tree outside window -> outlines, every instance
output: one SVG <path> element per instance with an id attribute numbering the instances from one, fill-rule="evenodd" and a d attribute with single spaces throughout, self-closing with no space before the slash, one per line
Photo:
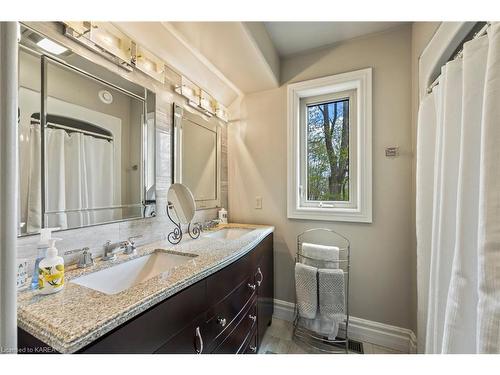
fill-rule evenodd
<path id="1" fill-rule="evenodd" d="M 349 201 L 349 98 L 325 103 L 307 105 L 307 199 L 311 201 Z"/>

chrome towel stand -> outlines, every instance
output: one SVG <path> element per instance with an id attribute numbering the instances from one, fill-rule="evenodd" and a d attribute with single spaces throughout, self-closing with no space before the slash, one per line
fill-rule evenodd
<path id="1" fill-rule="evenodd" d="M 349 285 L 350 263 L 350 241 L 342 235 L 330 229 L 322 228 L 317 228 L 304 231 L 297 236 L 297 251 L 295 261 L 297 263 L 304 263 L 304 260 L 310 260 L 320 264 L 326 260 L 322 259 L 317 259 L 307 256 L 302 253 L 302 243 L 309 243 L 330 246 L 335 246 L 339 248 L 339 253 L 338 268 L 343 270 L 344 274 L 345 300 L 345 317 L 344 322 L 340 324 L 339 331 L 335 339 L 330 339 L 308 329 L 300 325 L 301 318 L 297 306 L 297 295 L 295 303 L 293 329 L 293 337 L 308 345 L 320 351 L 328 353 L 348 353 L 349 343 Z"/>

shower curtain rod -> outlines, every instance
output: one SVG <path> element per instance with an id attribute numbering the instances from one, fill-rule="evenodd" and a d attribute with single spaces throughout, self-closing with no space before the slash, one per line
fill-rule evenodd
<path id="1" fill-rule="evenodd" d="M 457 49 L 452 55 L 452 56 L 448 61 L 452 61 L 457 59 L 463 57 L 463 53 L 464 45 L 468 41 L 476 39 L 483 36 L 487 33 L 488 28 L 491 26 L 491 22 L 486 22 L 483 26 L 479 31 L 475 32 L 471 39 L 466 37 L 463 41 L 462 41 Z M 435 87 L 439 84 L 439 82 L 440 74 L 429 86 L 426 91 L 428 95 L 429 94 L 430 94 L 434 88 Z"/>
<path id="2" fill-rule="evenodd" d="M 59 128 L 63 130 L 67 130 L 71 132 L 76 132 L 81 133 L 92 136 L 96 138 L 99 138 L 111 141 L 113 141 L 113 136 L 109 136 L 107 135 L 94 132 L 77 128 L 72 127 L 59 124 L 52 122 L 47 122 L 47 127 Z M 40 120 L 32 118 L 30 123 L 39 125 L 40 124 Z"/>

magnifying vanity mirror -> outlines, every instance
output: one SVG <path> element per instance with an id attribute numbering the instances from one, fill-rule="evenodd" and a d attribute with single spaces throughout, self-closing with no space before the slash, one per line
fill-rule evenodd
<path id="1" fill-rule="evenodd" d="M 183 184 L 176 183 L 171 185 L 168 192 L 167 197 L 169 204 L 172 204 L 179 222 L 183 224 L 189 224 L 194 217 L 195 211 L 195 203 L 193 195 L 191 191 Z"/>
<path id="2" fill-rule="evenodd" d="M 194 196 L 187 186 L 179 183 L 175 183 L 170 186 L 167 195 L 168 202 L 167 209 L 167 214 L 169 218 L 175 226 L 174 230 L 167 236 L 168 241 L 174 244 L 179 243 L 182 238 L 182 231 L 181 224 L 188 224 L 188 231 L 187 231 L 191 238 L 195 239 L 199 237 L 201 231 L 199 224 L 195 224 L 191 223 L 194 217 L 196 208 Z M 172 214 L 172 211 L 175 215 L 175 218 Z"/>
<path id="3" fill-rule="evenodd" d="M 67 229 L 138 218 L 155 216 L 155 93 L 85 58 L 26 26 L 22 26 L 19 56 L 19 178 L 20 214 L 19 235 L 37 234 L 41 228 L 52 227 Z M 50 49 L 46 45 L 59 47 Z"/>

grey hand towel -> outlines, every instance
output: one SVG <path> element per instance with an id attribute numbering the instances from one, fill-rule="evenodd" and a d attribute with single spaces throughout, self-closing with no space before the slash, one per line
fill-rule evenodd
<path id="1" fill-rule="evenodd" d="M 319 303 L 319 311 L 322 319 L 327 322 L 327 326 L 332 327 L 326 332 L 331 339 L 331 337 L 335 338 L 338 332 L 339 324 L 345 320 L 345 289 L 344 272 L 340 269 L 318 269 L 318 275 Z"/>
<path id="2" fill-rule="evenodd" d="M 302 326 L 320 335 L 327 336 L 329 340 L 334 340 L 338 333 L 339 326 L 345 319 L 345 305 L 344 272 L 340 269 L 318 269 L 319 310 L 315 319 L 301 319 Z"/>
<path id="3" fill-rule="evenodd" d="M 300 263 L 296 263 L 295 268 L 295 280 L 297 304 L 299 314 L 302 318 L 309 319 L 313 319 L 316 317 L 318 304 L 317 295 L 317 268 Z"/>

